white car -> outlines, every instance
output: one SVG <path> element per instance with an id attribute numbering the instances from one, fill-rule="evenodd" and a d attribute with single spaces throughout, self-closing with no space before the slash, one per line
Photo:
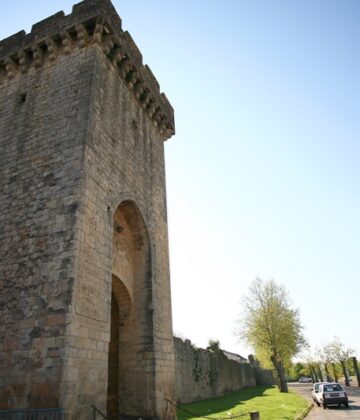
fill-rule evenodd
<path id="1" fill-rule="evenodd" d="M 317 403 L 316 393 L 317 394 L 318 394 L 320 385 L 322 384 L 329 383 L 327 382 L 317 382 L 313 384 L 312 390 L 311 392 L 313 401 L 316 403 Z"/>
<path id="2" fill-rule="evenodd" d="M 314 393 L 315 397 L 315 402 L 318 406 L 322 405 L 325 410 L 329 405 L 339 405 L 343 404 L 347 409 L 348 405 L 348 398 L 347 394 L 339 383 L 324 383 L 319 385 L 318 392 Z"/>

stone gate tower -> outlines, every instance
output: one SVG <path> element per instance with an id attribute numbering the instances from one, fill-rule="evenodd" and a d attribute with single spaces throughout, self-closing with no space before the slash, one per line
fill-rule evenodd
<path id="1" fill-rule="evenodd" d="M 146 418 L 175 419 L 175 414 L 164 398 L 174 399 L 174 368 L 169 273 L 164 157 L 164 141 L 174 134 L 173 110 L 149 68 L 142 63 L 142 56 L 128 32 L 121 30 L 121 21 L 109 0 L 86 0 L 74 6 L 71 14 L 58 13 L 34 25 L 30 34 L 20 32 L 0 42 L 0 409 L 62 407 L 68 419 L 90 419 L 92 404 L 112 418 Z"/>

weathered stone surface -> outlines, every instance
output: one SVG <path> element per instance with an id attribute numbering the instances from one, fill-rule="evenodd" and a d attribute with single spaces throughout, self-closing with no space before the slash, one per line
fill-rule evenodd
<path id="1" fill-rule="evenodd" d="M 274 379 L 270 371 L 264 370 L 257 366 L 250 365 L 246 360 L 241 362 L 229 359 L 228 354 L 220 349 L 216 351 L 201 349 L 194 347 L 189 339 L 184 341 L 174 336 L 175 363 L 176 369 L 176 398 L 178 402 L 187 403 L 198 401 L 222 395 L 226 393 L 258 385 L 274 385 Z"/>
<path id="2" fill-rule="evenodd" d="M 98 44 L 109 61 L 113 63 L 130 91 L 136 86 L 134 94 L 140 105 L 158 129 L 161 138 L 165 140 L 174 134 L 175 130 L 173 110 L 165 95 L 161 93 L 159 85 L 148 66 L 143 64 L 141 53 L 129 33 L 121 29 L 121 19 L 117 14 L 110 0 L 85 0 L 73 7 L 72 13 L 66 16 L 62 11 L 33 25 L 32 30 L 28 35 L 23 30 L 12 36 L 0 41 L 0 83 L 12 78 L 19 72 L 25 72 L 33 68 L 41 67 L 46 60 L 54 61 L 58 54 L 69 54 L 74 47 L 80 49 Z"/>
<path id="3" fill-rule="evenodd" d="M 120 402 L 114 414 L 172 420 L 176 415 L 163 398 L 175 399 L 173 340 L 172 336 L 164 159 L 164 141 L 174 133 L 173 110 L 146 67 L 133 41 L 121 28 L 121 21 L 108 0 L 86 0 L 74 6 L 72 15 L 66 16 L 61 12 L 33 26 L 31 34 L 20 33 L 0 42 L 0 320 L 0 408 L 64 407 L 68 419 L 89 419 L 92 404 L 104 412 L 112 406 L 113 392 L 111 384 L 116 388 Z M 114 365 L 119 375 L 107 375 Z"/>

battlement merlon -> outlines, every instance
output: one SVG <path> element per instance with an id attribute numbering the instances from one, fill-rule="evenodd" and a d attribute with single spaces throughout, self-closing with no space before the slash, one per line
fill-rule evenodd
<path id="1" fill-rule="evenodd" d="M 110 0 L 85 0 L 73 6 L 72 14 L 66 15 L 61 11 L 33 25 L 30 34 L 22 31 L 0 41 L 0 84 L 6 80 L 15 77 L 17 73 L 25 73 L 31 66 L 40 67 L 47 60 L 54 61 L 59 54 L 69 54 L 73 48 L 84 48 L 95 44 L 99 45 L 106 56 L 117 68 L 119 73 L 141 106 L 158 129 L 163 140 L 170 138 L 175 132 L 174 111 L 165 94 L 161 93 L 159 84 L 148 66 L 143 64 L 141 53 L 129 33 L 122 30 L 121 20 Z"/>

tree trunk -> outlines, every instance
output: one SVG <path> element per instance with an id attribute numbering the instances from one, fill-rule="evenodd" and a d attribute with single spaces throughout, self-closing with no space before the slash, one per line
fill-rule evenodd
<path id="1" fill-rule="evenodd" d="M 278 385 L 280 392 L 284 392 L 287 393 L 288 391 L 288 387 L 285 374 L 285 370 L 284 369 L 281 361 L 277 359 L 273 354 L 271 357 L 271 361 L 275 369 L 278 381 Z"/>
<path id="2" fill-rule="evenodd" d="M 317 364 L 316 366 L 318 371 L 318 375 L 321 382 L 323 382 L 323 377 L 320 364 Z"/>
<path id="3" fill-rule="evenodd" d="M 316 371 L 312 365 L 310 368 L 310 369 L 312 373 L 312 375 L 315 380 L 315 382 L 319 382 L 318 376 Z"/>
<path id="4" fill-rule="evenodd" d="M 317 382 L 314 375 L 312 370 L 310 368 L 310 375 L 312 379 L 312 381 L 313 383 Z"/>
<path id="5" fill-rule="evenodd" d="M 337 382 L 338 382 L 338 375 L 337 377 L 336 367 L 335 363 L 331 363 L 332 368 L 333 372 L 334 381 Z"/>
<path id="6" fill-rule="evenodd" d="M 326 377 L 327 382 L 330 382 L 330 377 L 329 368 L 327 363 L 324 363 L 324 366 Z"/>
<path id="7" fill-rule="evenodd" d="M 355 373 L 357 379 L 358 387 L 360 387 L 360 373 L 356 357 L 352 357 L 353 364 Z"/>
<path id="8" fill-rule="evenodd" d="M 311 369 L 310 370 L 310 375 L 313 382 L 313 383 L 317 382 L 315 380 L 315 377 Z"/>
<path id="9" fill-rule="evenodd" d="M 344 359 L 343 361 L 342 359 L 341 364 L 344 376 L 345 384 L 345 386 L 350 386 L 349 378 L 348 375 L 345 363 Z"/>

